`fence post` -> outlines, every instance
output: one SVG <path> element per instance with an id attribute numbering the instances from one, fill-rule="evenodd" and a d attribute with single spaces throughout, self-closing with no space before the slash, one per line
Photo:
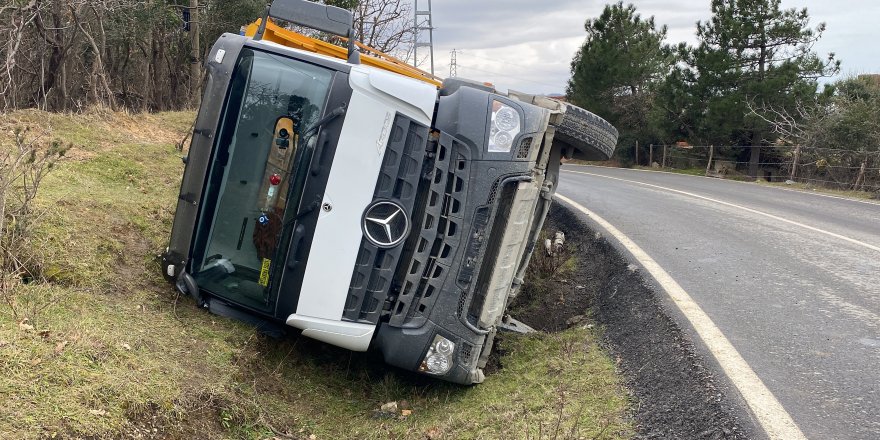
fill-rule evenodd
<path id="1" fill-rule="evenodd" d="M 653 162 L 654 164 L 653 157 L 653 144 L 649 144 L 649 160 L 648 165 L 649 167 L 653 167 Z"/>
<path id="2" fill-rule="evenodd" d="M 709 153 L 709 157 L 706 169 L 705 176 L 709 177 L 709 173 L 713 157 L 714 150 L 714 146 L 710 145 Z"/>
<path id="3" fill-rule="evenodd" d="M 639 166 L 638 153 L 638 141 L 635 141 L 635 165 L 638 166 Z"/>
<path id="4" fill-rule="evenodd" d="M 799 162 L 801 147 L 800 145 L 797 145 L 795 149 L 793 159 L 792 166 L 790 174 L 790 180 L 794 181 L 796 177 L 796 172 Z"/>
<path id="5" fill-rule="evenodd" d="M 853 188 L 854 191 L 858 191 L 863 182 L 864 177 L 867 165 L 868 157 L 867 153 L 860 166 L 859 172 L 854 185 Z"/>
<path id="6" fill-rule="evenodd" d="M 665 143 L 663 146 L 663 152 L 662 163 L 661 168 L 666 168 L 667 147 L 667 146 Z"/>

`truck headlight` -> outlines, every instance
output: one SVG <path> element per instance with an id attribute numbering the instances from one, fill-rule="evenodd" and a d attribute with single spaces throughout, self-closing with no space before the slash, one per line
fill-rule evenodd
<path id="1" fill-rule="evenodd" d="M 455 344 L 451 341 L 439 335 L 436 335 L 417 371 L 435 375 L 442 375 L 448 372 L 451 368 L 453 364 L 452 356 L 454 352 Z"/>
<path id="2" fill-rule="evenodd" d="M 514 139 L 520 132 L 520 116 L 516 109 L 504 104 L 499 101 L 493 101 L 488 148 L 488 152 L 510 152 Z"/>

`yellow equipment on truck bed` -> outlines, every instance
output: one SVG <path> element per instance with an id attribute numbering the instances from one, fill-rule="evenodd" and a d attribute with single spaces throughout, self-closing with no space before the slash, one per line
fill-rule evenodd
<path id="1" fill-rule="evenodd" d="M 348 59 L 348 49 L 331 43 L 307 36 L 297 32 L 281 27 L 273 23 L 270 18 L 267 22 L 262 39 L 290 47 L 344 60 Z M 378 68 L 423 81 L 440 87 L 442 83 L 441 79 L 429 73 L 416 68 L 401 60 L 359 42 L 355 41 L 355 45 L 362 50 L 369 56 L 361 58 L 361 64 Z M 259 32 L 262 18 L 245 27 L 245 36 L 253 37 Z M 336 37 L 347 43 L 349 38 L 342 37 Z"/>

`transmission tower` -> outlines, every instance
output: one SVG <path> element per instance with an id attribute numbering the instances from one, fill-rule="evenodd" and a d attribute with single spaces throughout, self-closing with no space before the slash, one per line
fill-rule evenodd
<path id="1" fill-rule="evenodd" d="M 451 51 L 451 55 L 449 69 L 449 77 L 454 79 L 457 75 L 457 52 L 455 48 Z"/>
<path id="2" fill-rule="evenodd" d="M 417 67 L 419 63 L 418 52 L 418 47 L 429 47 L 431 74 L 434 75 L 433 27 L 432 23 L 431 6 L 431 0 L 427 0 L 427 10 L 419 10 L 419 0 L 414 0 L 414 30 L 413 65 Z M 423 41 L 422 31 L 428 31 L 427 41 Z"/>

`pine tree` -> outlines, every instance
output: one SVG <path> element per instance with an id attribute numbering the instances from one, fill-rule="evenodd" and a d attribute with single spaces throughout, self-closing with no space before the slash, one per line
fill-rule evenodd
<path id="1" fill-rule="evenodd" d="M 669 70 L 672 63 L 672 49 L 663 43 L 666 35 L 666 26 L 657 28 L 653 17 L 644 20 L 633 5 L 618 3 L 606 6 L 598 18 L 586 20 L 585 27 L 587 37 L 571 64 L 572 75 L 567 88 L 567 96 L 572 102 L 605 118 L 619 129 L 621 142 L 630 142 L 650 135 L 648 124 L 648 114 L 652 104 L 652 88 Z"/>
<path id="2" fill-rule="evenodd" d="M 832 53 L 823 61 L 812 50 L 812 46 L 820 37 L 825 28 L 824 23 L 812 30 L 809 26 L 809 16 L 806 9 L 780 9 L 780 0 L 713 0 L 711 21 L 697 23 L 699 45 L 692 49 L 682 48 L 681 53 L 687 64 L 670 78 L 681 83 L 668 88 L 670 101 L 687 102 L 688 109 L 674 109 L 688 135 L 706 143 L 741 145 L 760 145 L 767 142 L 770 131 L 764 120 L 750 113 L 749 103 L 778 108 L 787 108 L 816 94 L 819 78 L 834 75 L 840 68 Z M 749 159 L 749 175 L 756 178 L 760 157 L 760 149 L 752 147 Z M 675 94 L 676 86 L 688 96 L 685 100 Z"/>

